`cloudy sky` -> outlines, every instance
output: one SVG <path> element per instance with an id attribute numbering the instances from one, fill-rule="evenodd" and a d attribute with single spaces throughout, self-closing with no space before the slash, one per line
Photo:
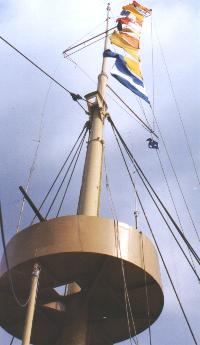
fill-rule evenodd
<path id="1" fill-rule="evenodd" d="M 0 40 L 0 78 L 1 82 L 0 103 L 0 179 L 1 183 L 0 196 L 2 204 L 7 241 L 15 232 L 20 210 L 21 196 L 17 186 L 26 185 L 30 168 L 32 163 L 42 122 L 42 135 L 29 192 L 35 203 L 39 205 L 51 182 L 87 119 L 85 114 L 69 96 L 4 43 Z M 142 39 L 142 65 L 145 84 L 150 100 L 154 100 L 155 115 L 196 227 L 200 226 L 199 208 L 200 190 L 186 143 L 180 120 L 180 114 L 186 130 L 196 167 L 200 174 L 199 136 L 200 126 L 199 114 L 200 102 L 199 64 L 200 54 L 200 5 L 198 0 L 161 0 L 146 0 L 143 4 L 153 9 L 152 32 L 150 17 L 145 21 Z M 106 0 L 93 0 L 70 2 L 62 0 L 55 1 L 23 0 L 0 0 L 0 34 L 43 68 L 73 92 L 83 95 L 95 90 L 97 77 L 101 66 L 103 40 L 71 56 L 73 62 L 63 58 L 62 51 L 69 46 L 82 39 L 86 39 L 103 31 L 105 27 Z M 160 218 L 140 182 L 138 177 L 134 174 L 136 184 L 148 214 L 149 218 L 197 340 L 200 344 L 199 284 L 183 258 L 167 229 Z M 148 149 L 146 141 L 150 134 L 124 111 L 116 98 L 108 91 L 107 98 L 110 114 L 149 179 L 175 218 L 176 216 L 162 172 L 156 152 Z M 134 225 L 133 214 L 135 202 L 135 197 L 108 124 L 105 125 L 106 158 L 110 183 L 119 220 Z M 191 345 L 193 342 L 161 263 L 161 269 L 165 299 L 165 306 L 159 319 L 152 327 L 152 344 L 172 345 Z M 160 157 L 186 235 L 194 247 L 199 253 L 199 243 L 186 209 L 162 142 L 160 138 Z M 83 163 L 82 157 L 61 214 L 75 214 Z M 143 114 L 135 96 L 110 77 L 109 83 L 122 98 L 144 119 Z M 113 26 L 122 6 L 126 1 L 112 0 L 111 25 Z M 111 217 L 105 186 L 103 187 L 101 215 Z M 28 226 L 32 215 L 27 205 L 24 211 L 21 227 Z M 11 337 L 1 328 L 0 333 L 0 344 L 9 344 Z M 139 228 L 151 237 L 141 212 L 139 218 Z M 143 104 L 150 125 L 156 127 L 149 106 Z M 148 331 L 139 336 L 140 345 L 149 345 Z M 166 69 L 166 64 L 170 75 L 176 100 L 175 102 Z M 153 65 L 152 62 L 152 44 L 153 46 Z M 123 183 L 123 190 L 118 186 Z M 16 339 L 14 344 L 20 344 Z M 122 344 L 129 344 L 128 340 Z M 110 61 L 109 68 L 113 67 Z"/>

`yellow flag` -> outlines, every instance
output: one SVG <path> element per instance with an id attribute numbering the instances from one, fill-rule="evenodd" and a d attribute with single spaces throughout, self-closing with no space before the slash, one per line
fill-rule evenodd
<path id="1" fill-rule="evenodd" d="M 127 41 L 127 37 L 128 35 L 117 33 L 115 30 L 110 37 L 111 43 L 117 46 L 122 48 L 131 55 L 138 61 L 140 61 L 139 52 L 139 50 L 130 44 L 131 43 Z"/>
<path id="2" fill-rule="evenodd" d="M 141 25 L 142 25 L 144 18 L 144 16 L 138 12 L 134 6 L 135 5 L 130 4 L 122 7 L 123 9 L 123 10 L 131 12 L 131 14 L 133 14 L 136 18 L 136 22 Z"/>
<path id="3" fill-rule="evenodd" d="M 133 0 L 133 4 L 137 11 L 142 14 L 142 15 L 147 16 L 151 15 L 152 10 L 139 4 L 138 2 L 134 1 Z"/>
<path id="4" fill-rule="evenodd" d="M 119 32 L 124 33 L 125 33 L 138 39 L 139 41 L 140 37 L 140 33 L 136 32 L 138 31 L 132 30 L 130 27 L 126 26 L 128 27 L 123 26 L 123 29 Z"/>
<path id="5" fill-rule="evenodd" d="M 126 64 L 130 71 L 131 71 L 141 79 L 143 79 L 140 69 L 140 65 L 139 62 L 135 61 L 128 57 L 124 57 L 124 62 L 125 60 Z"/>

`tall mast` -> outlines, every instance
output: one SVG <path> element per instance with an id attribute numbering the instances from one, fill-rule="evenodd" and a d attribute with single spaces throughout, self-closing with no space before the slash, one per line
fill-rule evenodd
<path id="1" fill-rule="evenodd" d="M 103 57 L 103 59 L 101 73 L 99 76 L 98 87 L 98 92 L 102 95 L 103 99 L 105 97 L 105 93 L 107 82 L 107 77 L 108 79 L 106 72 L 106 66 L 107 58 L 105 57 Z M 109 17 L 111 9 L 110 4 L 111 3 L 108 3 L 107 7 L 107 11 L 106 28 L 106 34 L 104 46 L 104 51 L 108 49 L 109 43 L 109 38 L 108 34 L 109 26 L 109 21 L 110 17 Z"/>
<path id="2" fill-rule="evenodd" d="M 101 72 L 98 78 L 97 90 L 85 96 L 87 101 L 90 116 L 89 127 L 90 131 L 78 208 L 78 214 L 51 219 L 35 224 L 16 234 L 7 245 L 3 259 L 0 265 L 0 301 L 3 306 L 0 310 L 0 324 L 13 335 L 23 337 L 23 344 L 29 344 L 29 339 L 32 344 L 55 345 L 112 345 L 120 341 L 128 339 L 146 329 L 158 318 L 163 306 L 163 296 L 158 263 L 154 247 L 148 239 L 142 233 L 125 224 L 99 216 L 103 154 L 103 129 L 107 111 L 105 97 L 107 80 L 106 67 L 106 58 L 103 57 Z M 25 319 L 25 311 L 17 305 L 10 288 L 10 277 L 13 277 L 15 289 L 24 299 L 27 295 L 27 284 L 23 284 L 30 279 L 30 271 L 35 261 L 41 266 L 40 289 L 37 291 L 37 277 L 33 276 L 31 287 L 31 295 L 27 312 L 24 336 L 22 332 L 22 324 Z M 69 290 L 67 295 L 61 297 L 53 288 L 69 283 Z M 110 4 L 107 5 L 106 35 L 104 49 L 108 49 L 108 35 Z M 124 290 L 129 302 L 132 325 L 127 319 L 129 311 L 124 300 Z M 145 294 L 147 287 L 150 293 L 148 300 L 149 310 L 147 319 L 147 302 Z M 131 308 L 134 303 L 134 318 L 133 320 Z M 34 299 L 38 291 L 38 299 L 36 305 Z"/>
<path id="3" fill-rule="evenodd" d="M 78 214 L 81 214 L 91 216 L 95 216 L 99 215 L 100 200 L 101 186 L 102 166 L 103 156 L 103 129 L 106 110 L 106 106 L 104 98 L 105 96 L 107 80 L 106 67 L 107 58 L 103 57 L 102 67 L 101 72 L 98 78 L 98 83 L 97 92 L 87 95 L 86 97 L 88 101 L 88 106 L 90 113 L 90 133 L 87 150 L 85 163 L 81 189 L 79 201 Z M 106 36 L 105 40 L 104 49 L 105 51 L 108 47 L 108 36 L 109 20 L 110 6 L 109 2 L 107 8 L 106 31 Z M 92 104 L 92 98 L 94 99 L 95 96 L 95 100 Z"/>
<path id="4" fill-rule="evenodd" d="M 105 115 L 105 103 L 104 99 L 106 90 L 107 79 L 106 68 L 106 57 L 103 57 L 101 72 L 98 77 L 98 82 L 97 91 L 85 96 L 88 102 L 88 107 L 90 114 L 90 132 L 87 150 L 80 194 L 79 200 L 78 211 L 78 215 L 94 216 L 98 216 L 99 214 L 102 172 L 103 152 L 103 131 Z M 86 301 L 80 305 L 78 305 L 77 316 L 73 326 L 69 333 L 69 329 L 66 330 L 67 334 L 65 332 L 65 328 L 62 334 L 60 340 L 56 345 L 66 345 L 66 339 L 69 345 L 86 345 L 87 343 L 88 330 L 90 326 L 88 322 L 88 302 L 86 298 Z M 109 21 L 110 5 L 108 2 L 107 9 L 106 30 L 106 34 L 104 46 L 104 52 L 108 47 L 108 35 Z M 77 284 L 75 283 L 68 284 L 68 290 L 69 294 L 76 294 Z"/>

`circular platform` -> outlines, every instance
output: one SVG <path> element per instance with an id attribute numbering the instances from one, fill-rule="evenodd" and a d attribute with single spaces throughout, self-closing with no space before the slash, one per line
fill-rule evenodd
<path id="1" fill-rule="evenodd" d="M 17 296 L 24 301 L 28 296 L 32 269 L 34 262 L 40 263 L 42 269 L 40 279 L 39 291 L 32 333 L 31 343 L 38 345 L 55 345 L 62 330 L 75 321 L 82 305 L 87 301 L 88 322 L 90 330 L 91 345 L 103 344 L 101 338 L 103 333 L 109 341 L 103 340 L 106 345 L 121 341 L 129 337 L 127 325 L 124 291 L 124 281 L 122 270 L 124 268 L 126 283 L 136 330 L 137 334 L 145 329 L 157 319 L 163 307 L 163 296 L 157 254 L 151 241 L 142 233 L 123 223 L 117 224 L 114 220 L 96 217 L 78 215 L 62 217 L 36 224 L 16 234 L 7 245 L 7 251 L 15 288 Z M 10 290 L 7 269 L 3 257 L 0 268 L 0 325 L 17 338 L 21 338 L 24 324 L 25 310 L 17 305 Z M 81 288 L 80 292 L 66 296 L 61 296 L 53 288 L 75 281 Z"/>

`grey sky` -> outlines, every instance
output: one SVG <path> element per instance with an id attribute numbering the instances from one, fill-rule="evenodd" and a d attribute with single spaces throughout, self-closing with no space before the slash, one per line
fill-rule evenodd
<path id="1" fill-rule="evenodd" d="M 84 113 L 61 88 L 55 85 L 2 42 L 0 40 L 0 164 L 1 184 L 0 195 L 3 209 L 7 240 L 15 233 L 21 198 L 18 188 L 19 184 L 25 186 L 37 143 L 42 111 L 43 111 L 43 129 L 41 143 L 30 189 L 30 194 L 37 205 L 39 204 L 87 118 Z M 196 179 L 188 152 L 160 50 L 157 35 L 162 46 L 183 120 L 186 128 L 197 168 L 200 172 L 200 158 L 199 154 L 200 140 L 199 132 L 200 128 L 199 111 L 200 104 L 199 61 L 200 56 L 199 43 L 200 38 L 199 25 L 199 0 L 168 1 L 146 0 L 143 4 L 153 9 L 153 26 L 155 90 L 155 114 L 195 222 L 199 229 L 199 205 L 200 189 Z M 71 56 L 75 63 L 63 59 L 62 51 L 88 33 L 86 38 L 104 31 L 106 0 L 67 2 L 63 0 L 54 1 L 24 0 L 0 0 L 0 34 L 51 74 L 73 92 L 83 95 L 96 89 L 96 84 L 78 69 L 77 63 L 96 81 L 101 65 L 103 41 Z M 156 236 L 196 336 L 200 344 L 199 286 L 156 211 L 140 182 L 139 177 L 135 176 L 137 188 L 141 195 Z M 114 121 L 150 180 L 175 217 L 175 214 L 155 151 L 148 150 L 146 140 L 150 135 L 130 116 L 121 109 L 113 100 L 114 96 L 109 92 L 107 99 L 110 112 Z M 105 131 L 106 154 L 110 183 L 119 220 L 133 225 L 134 195 L 110 129 L 107 123 Z M 161 264 L 165 301 L 164 309 L 159 319 L 152 327 L 153 345 L 189 345 L 193 343 L 163 268 Z M 186 211 L 163 146 L 159 139 L 161 159 L 183 224 L 185 233 L 199 254 L 199 244 Z M 151 19 L 147 18 L 144 27 L 142 41 L 142 63 L 145 86 L 152 101 Z M 62 213 L 74 214 L 76 210 L 82 167 L 81 161 Z M 142 113 L 134 95 L 110 77 L 109 83 L 130 106 L 143 117 Z M 127 1 L 111 0 L 112 15 L 111 26 L 119 13 L 121 6 Z M 104 185 L 102 199 L 102 216 L 111 217 Z M 30 209 L 26 205 L 22 223 L 22 228 L 28 225 L 32 215 Z M 0 339 L 3 345 L 9 344 L 11 337 L 1 328 Z M 138 337 L 140 345 L 148 345 L 148 331 Z M 140 212 L 139 227 L 149 235 L 147 227 Z M 153 125 L 151 112 L 146 104 L 143 104 L 149 121 Z M 112 67 L 112 60 L 108 66 Z"/>

